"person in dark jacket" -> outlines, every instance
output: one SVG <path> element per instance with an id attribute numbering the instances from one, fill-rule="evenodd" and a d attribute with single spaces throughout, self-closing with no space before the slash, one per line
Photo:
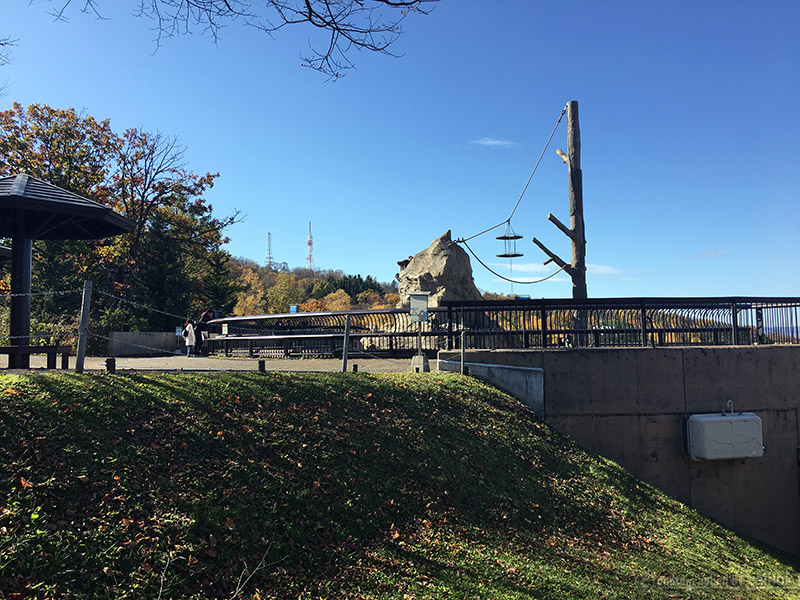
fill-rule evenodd
<path id="1" fill-rule="evenodd" d="M 196 334 L 196 343 L 195 350 L 198 355 L 208 355 L 208 351 L 204 343 L 204 332 L 208 332 L 209 328 L 208 323 L 213 317 L 213 309 L 208 309 L 201 314 L 200 317 L 195 326 Z"/>

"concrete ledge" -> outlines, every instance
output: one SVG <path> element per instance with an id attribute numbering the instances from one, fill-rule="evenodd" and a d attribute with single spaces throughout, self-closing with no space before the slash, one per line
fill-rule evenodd
<path id="1" fill-rule="evenodd" d="M 540 416 L 544 418 L 544 371 L 540 368 L 473 362 L 466 362 L 465 365 L 468 369 L 470 375 L 495 386 L 518 399 Z M 460 372 L 461 365 L 460 361 L 438 359 L 438 371 Z"/>

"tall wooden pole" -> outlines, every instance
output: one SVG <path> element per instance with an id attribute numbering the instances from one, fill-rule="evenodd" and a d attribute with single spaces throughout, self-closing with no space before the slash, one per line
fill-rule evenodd
<path id="1" fill-rule="evenodd" d="M 572 241 L 572 262 L 568 264 L 534 237 L 532 241 L 549 257 L 544 264 L 554 262 L 571 277 L 573 284 L 573 299 L 587 299 L 585 252 L 585 230 L 583 213 L 582 174 L 580 166 L 580 134 L 578 116 L 578 101 L 569 101 L 564 109 L 567 114 L 568 124 L 568 155 L 560 150 L 555 151 L 569 168 L 569 198 L 570 226 L 568 227 L 552 214 L 548 214 L 548 219 L 560 229 Z"/>
<path id="2" fill-rule="evenodd" d="M 568 148 L 569 189 L 570 228 L 572 232 L 572 264 L 573 298 L 587 299 L 586 278 L 585 249 L 586 242 L 583 211 L 582 176 L 580 161 L 580 134 L 578 114 L 578 101 L 569 101 L 567 105 Z"/>

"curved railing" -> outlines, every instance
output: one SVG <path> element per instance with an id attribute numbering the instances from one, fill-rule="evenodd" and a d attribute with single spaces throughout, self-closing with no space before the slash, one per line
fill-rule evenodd
<path id="1" fill-rule="evenodd" d="M 407 356 L 421 349 L 430 355 L 441 349 L 474 348 L 496 349 L 574 347 L 617 347 L 766 344 L 800 344 L 800 298 L 727 297 L 723 298 L 678 298 L 554 299 L 471 302 L 450 302 L 429 310 L 429 321 L 422 323 L 412 322 L 409 309 L 389 309 L 228 317 L 212 321 L 210 345 L 211 352 L 290 356 L 340 356 L 347 336 L 349 353 L 382 356 Z"/>

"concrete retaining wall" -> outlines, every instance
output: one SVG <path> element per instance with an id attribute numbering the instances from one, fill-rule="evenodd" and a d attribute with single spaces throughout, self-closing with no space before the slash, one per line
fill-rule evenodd
<path id="1" fill-rule="evenodd" d="M 800 346 L 752 346 L 742 347 L 607 349 L 578 349 L 523 351 L 468 351 L 467 362 L 543 369 L 544 417 L 554 427 L 572 436 L 578 443 L 621 464 L 633 474 L 728 527 L 783 550 L 800 556 L 800 425 Z M 763 457 L 753 459 L 697 462 L 683 456 L 683 418 L 688 414 L 722 412 L 730 399 L 736 412 L 754 412 L 762 418 L 765 450 Z M 439 358 L 458 362 L 458 353 L 441 352 Z"/>
<path id="2" fill-rule="evenodd" d="M 167 354 L 172 354 L 184 348 L 183 340 L 173 332 L 110 332 L 109 337 L 109 356 L 113 357 L 134 356 L 151 356 Z"/>
<path id="3" fill-rule="evenodd" d="M 544 371 L 540 368 L 512 366 L 498 364 L 469 362 L 466 366 L 470 375 L 493 385 L 517 398 L 542 417 L 544 413 Z M 461 367 L 460 361 L 438 360 L 438 370 L 443 371 L 460 372 Z"/>

